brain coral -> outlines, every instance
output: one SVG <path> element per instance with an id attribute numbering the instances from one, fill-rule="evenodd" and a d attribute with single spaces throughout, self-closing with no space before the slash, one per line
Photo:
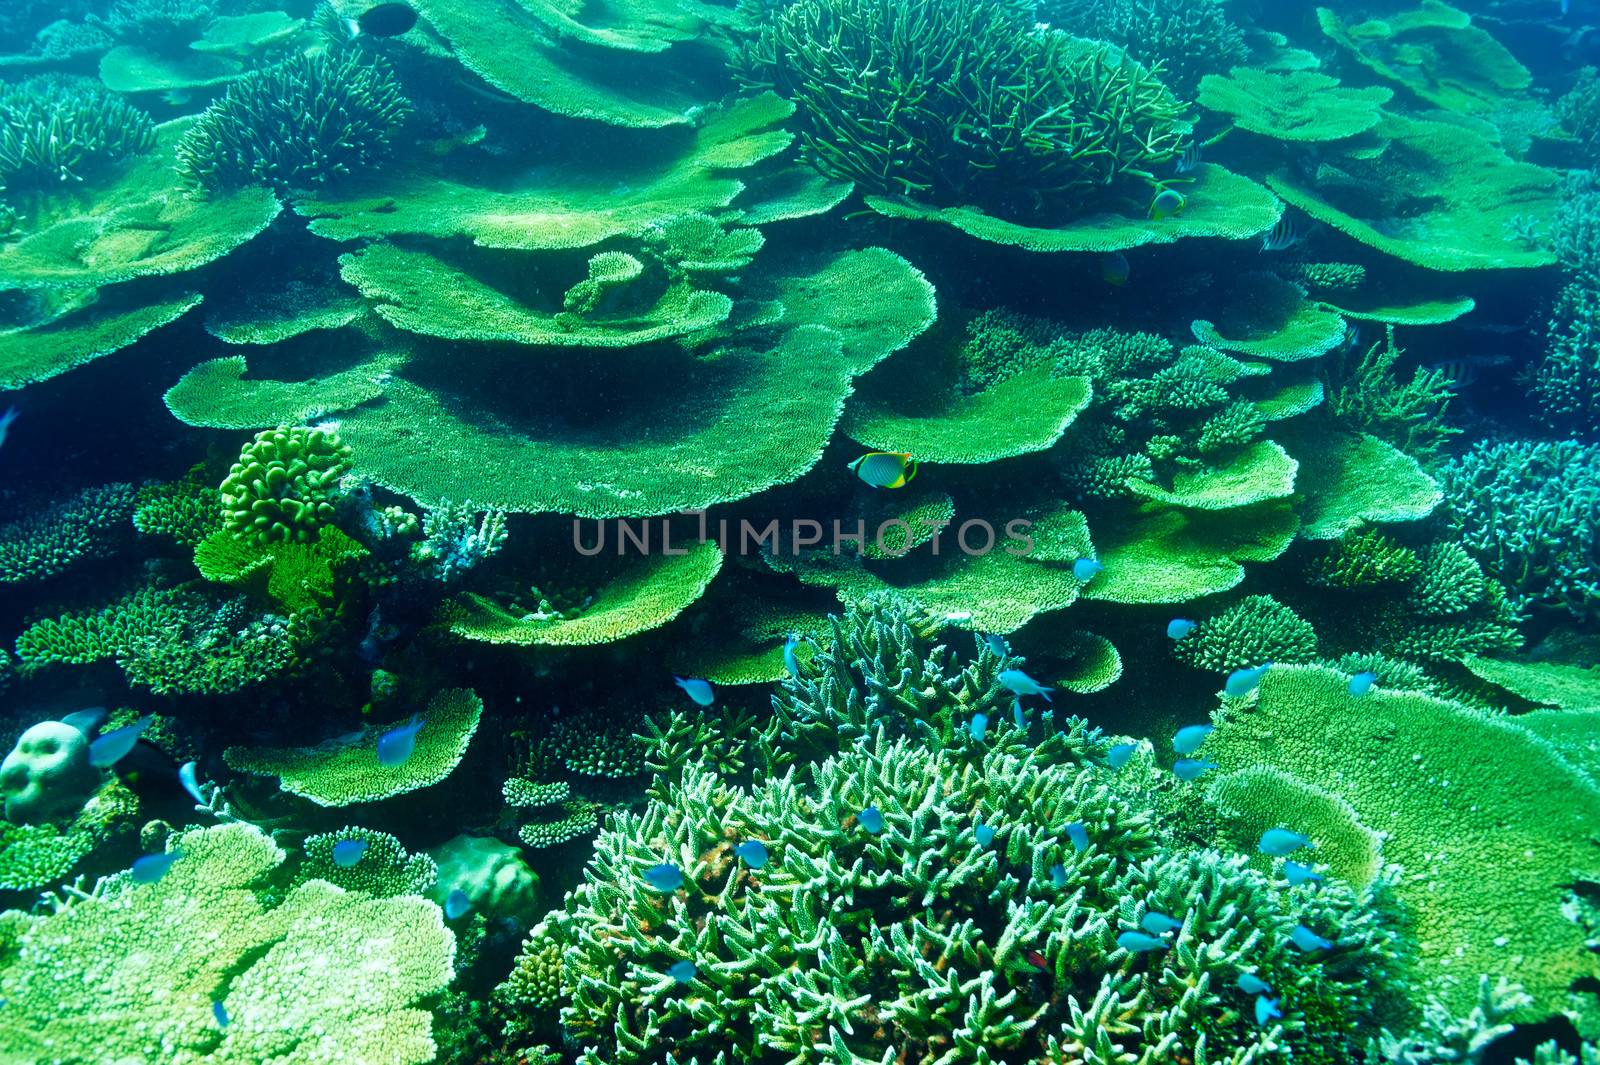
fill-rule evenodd
<path id="1" fill-rule="evenodd" d="M 340 480 L 349 468 L 350 449 L 344 445 L 335 431 L 285 426 L 259 433 L 252 442 L 245 445 L 220 488 L 225 525 L 238 538 L 259 543 L 287 541 L 306 543 L 316 539 L 321 526 L 331 520 Z"/>

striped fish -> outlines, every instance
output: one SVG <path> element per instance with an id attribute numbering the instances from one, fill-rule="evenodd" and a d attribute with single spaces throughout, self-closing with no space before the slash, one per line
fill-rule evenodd
<path id="1" fill-rule="evenodd" d="M 918 464 L 909 453 L 869 452 L 849 464 L 849 468 L 865 483 L 877 488 L 894 489 L 903 487 L 916 475 Z"/>

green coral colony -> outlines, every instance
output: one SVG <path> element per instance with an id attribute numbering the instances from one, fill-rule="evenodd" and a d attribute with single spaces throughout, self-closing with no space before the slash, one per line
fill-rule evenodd
<path id="1" fill-rule="evenodd" d="M 0 1064 L 558 1065 L 1600 1065 L 1600 3 L 1592 0 L 932 0 L 6 0 L 0 34 Z"/>

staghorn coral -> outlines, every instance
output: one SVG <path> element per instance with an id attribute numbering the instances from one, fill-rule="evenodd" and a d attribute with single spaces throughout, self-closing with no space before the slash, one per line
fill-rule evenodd
<path id="1" fill-rule="evenodd" d="M 1530 393 L 1535 419 L 1559 436 L 1589 440 L 1600 438 L 1600 290 L 1585 283 L 1565 286 L 1557 297 L 1546 332 L 1546 349 L 1520 376 Z"/>
<path id="2" fill-rule="evenodd" d="M 1172 645 L 1175 658 L 1199 669 L 1224 673 L 1271 663 L 1307 662 L 1316 659 L 1318 647 L 1317 635 L 1311 624 L 1288 607 L 1265 594 L 1247 597 L 1201 622 L 1192 633 Z"/>
<path id="3" fill-rule="evenodd" d="M 1561 609 L 1580 619 L 1600 609 L 1600 448 L 1569 441 L 1510 440 L 1501 442 L 1482 441 L 1440 470 L 1440 484 L 1446 496 L 1441 513 L 1460 533 L 1463 544 L 1509 590 L 1512 605 L 1518 609 Z"/>
<path id="4" fill-rule="evenodd" d="M 320 527 L 332 521 L 341 479 L 350 467 L 350 450 L 335 431 L 297 426 L 282 426 L 261 432 L 244 447 L 220 488 L 224 525 L 233 536 L 250 543 L 267 544 L 278 542 L 310 543 L 316 540 Z"/>
<path id="5" fill-rule="evenodd" d="M 0 186 L 14 199 L 19 193 L 45 192 L 96 178 L 128 158 L 150 151 L 156 143 L 154 125 L 148 114 L 89 80 L 39 76 L 0 91 Z"/>
<path id="6" fill-rule="evenodd" d="M 391 71 L 381 59 L 365 60 L 358 49 L 335 54 L 295 55 L 279 63 L 244 75 L 188 129 L 176 148 L 178 171 L 189 186 L 210 192 L 263 184 L 281 193 L 325 184 L 354 175 L 365 175 L 382 163 L 411 111 Z"/>
<path id="7" fill-rule="evenodd" d="M 103 882 L 94 894 L 48 917 L 9 911 L 0 918 L 0 982 L 8 1002 L 0 1037 L 10 1054 L 65 1063 L 204 1060 L 220 1064 L 276 1060 L 331 1064 L 353 1060 L 420 1065 L 435 1058 L 430 1015 L 420 1004 L 451 981 L 455 942 L 436 905 L 418 898 L 376 899 L 314 880 L 294 888 L 273 907 L 264 888 L 286 854 L 258 829 L 243 823 L 182 832 L 168 840 L 168 852 L 181 855 L 157 884 L 139 884 L 122 874 Z M 211 1003 L 222 1002 L 231 1023 L 219 1033 Z M 359 949 L 334 950 L 331 943 Z"/>
<path id="8" fill-rule="evenodd" d="M 1423 572 L 1424 567 L 1416 552 L 1374 528 L 1349 531 L 1306 565 L 1306 577 L 1310 583 L 1326 588 L 1351 589 L 1375 587 L 1409 581 Z M 1435 573 L 1439 567 L 1429 566 L 1429 573 Z"/>
<path id="9" fill-rule="evenodd" d="M 1445 414 L 1456 393 L 1449 372 L 1418 367 L 1407 380 L 1402 381 L 1395 368 L 1405 351 L 1396 345 L 1393 326 L 1387 327 L 1384 340 L 1371 346 L 1353 366 L 1346 355 L 1331 361 L 1322 373 L 1328 397 L 1328 410 L 1335 422 L 1348 429 L 1373 435 L 1424 461 L 1434 459 L 1460 429 L 1450 424 Z"/>
<path id="10" fill-rule="evenodd" d="M 1227 8 L 1218 0 L 1043 0 L 1038 6 L 1039 16 L 1052 25 L 1083 36 L 1109 41 L 1123 48 L 1136 59 L 1160 71 L 1164 78 L 1181 93 L 1192 94 L 1207 73 L 1225 73 L 1249 57 L 1242 30 L 1228 17 Z"/>
<path id="11" fill-rule="evenodd" d="M 580 1061 L 642 1062 L 689 1054 L 700 1060 L 811 1060 L 817 1046 L 841 1060 L 878 1061 L 890 1057 L 1115 1062 L 1202 1053 L 1243 1054 L 1267 1044 L 1318 1047 L 1324 1061 L 1354 1061 L 1358 1026 L 1390 959 L 1393 933 L 1380 926 L 1367 895 L 1342 884 L 1311 892 L 1293 890 L 1247 867 L 1246 858 L 1192 846 L 1163 847 L 1145 802 L 1070 756 L 1054 763 L 997 747 L 986 751 L 930 748 L 880 732 L 802 773 L 787 773 L 743 794 L 704 769 L 691 768 L 669 799 L 608 821 L 584 881 L 567 902 L 563 980 L 571 995 L 561 1021 L 585 1049 Z M 1150 910 L 1171 914 L 1185 922 L 1170 951 L 1136 957 L 1114 943 Z M 1248 970 L 1285 989 L 1283 1022 L 1259 1028 L 1233 982 Z M 1336 930 L 1342 947 L 1321 960 L 1299 956 L 1285 937 L 1299 923 Z M 642 869 L 661 861 L 678 863 L 690 885 L 686 892 L 659 894 L 644 884 Z M 734 843 L 764 840 L 770 860 L 757 872 L 730 855 Z M 1091 840 L 1081 853 L 1061 836 L 1062 824 L 1083 822 Z M 882 833 L 863 831 L 855 815 L 870 804 L 884 813 Z M 694 962 L 697 973 L 685 988 L 663 971 L 679 959 Z M 972 829 L 979 820 L 997 829 L 992 846 L 977 846 Z"/>
<path id="12" fill-rule="evenodd" d="M 212 0 L 116 0 L 110 6 L 105 18 L 94 20 L 115 38 L 159 50 L 182 48 L 195 39 L 216 14 L 216 3 Z"/>
<path id="13" fill-rule="evenodd" d="M 799 131 L 809 159 L 828 176 L 854 181 L 865 190 L 940 206 L 972 204 L 1005 218 L 1068 217 L 1085 214 L 1119 187 L 1145 188 L 1154 183 L 1152 170 L 1176 157 L 1184 131 L 1181 105 L 1148 69 L 1110 47 L 1047 32 L 1033 32 L 1019 7 L 962 0 L 803 0 L 769 16 L 742 55 L 741 77 L 752 86 L 772 89 L 796 102 Z"/>
<path id="14" fill-rule="evenodd" d="M 62 574 L 80 563 L 111 558 L 130 542 L 130 520 L 138 494 L 130 484 L 112 484 L 93 488 L 35 511 L 0 528 L 0 583 L 9 584 L 39 581 Z"/>

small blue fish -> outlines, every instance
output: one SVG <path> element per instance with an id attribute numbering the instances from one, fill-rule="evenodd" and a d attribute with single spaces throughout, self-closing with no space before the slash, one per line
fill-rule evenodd
<path id="1" fill-rule="evenodd" d="M 332 848 L 332 861 L 341 868 L 351 868 L 360 862 L 369 847 L 369 840 L 358 839 L 344 839 L 336 842 Z"/>
<path id="2" fill-rule="evenodd" d="M 1203 743 L 1207 736 L 1214 730 L 1214 726 L 1208 724 L 1186 726 L 1177 731 L 1172 741 L 1172 747 L 1175 752 L 1182 755 L 1189 755 L 1194 753 Z"/>
<path id="3" fill-rule="evenodd" d="M 1109 252 L 1102 256 L 1100 263 L 1101 278 L 1108 284 L 1114 287 L 1120 287 L 1125 285 L 1131 275 L 1131 266 L 1126 256 L 1120 252 Z"/>
<path id="4" fill-rule="evenodd" d="M 684 885 L 684 878 L 681 870 L 674 864 L 661 863 L 651 867 L 644 871 L 643 877 L 647 884 L 656 891 L 664 893 L 671 893 L 676 891 Z"/>
<path id="5" fill-rule="evenodd" d="M 1291 886 L 1300 886 L 1309 882 L 1319 882 L 1324 878 L 1309 866 L 1291 860 L 1284 863 L 1283 871 L 1286 879 Z"/>
<path id="6" fill-rule="evenodd" d="M 459 918 L 468 912 L 471 907 L 471 901 L 464 891 L 455 888 L 447 897 L 443 909 L 447 919 L 454 920 Z"/>
<path id="7" fill-rule="evenodd" d="M 799 665 L 796 653 L 799 638 L 798 634 L 789 634 L 783 649 L 783 658 L 786 670 L 795 678 L 799 678 Z"/>
<path id="8" fill-rule="evenodd" d="M 1050 875 L 1052 883 L 1056 888 L 1064 888 L 1068 882 L 1068 877 L 1064 865 L 1058 863 L 1052 866 L 1050 870 Z"/>
<path id="9" fill-rule="evenodd" d="M 174 850 L 161 854 L 147 854 L 135 860 L 131 867 L 131 879 L 137 884 L 153 884 L 163 878 L 174 863 L 184 856 L 181 851 Z"/>
<path id="10" fill-rule="evenodd" d="M 1174 641 L 1182 640 L 1198 627 L 1197 623 L 1189 619 L 1176 618 L 1169 622 L 1166 631 L 1168 638 Z"/>
<path id="11" fill-rule="evenodd" d="M 1271 666 L 1271 662 L 1255 668 L 1243 668 L 1233 671 L 1226 680 L 1224 690 L 1227 695 L 1233 697 L 1242 697 L 1254 691 Z"/>
<path id="12" fill-rule="evenodd" d="M 918 463 L 909 453 L 869 452 L 850 463 L 848 467 L 861 480 L 872 487 L 886 489 L 898 489 L 904 487 L 917 473 Z"/>
<path id="13" fill-rule="evenodd" d="M 681 985 L 687 985 L 694 980 L 698 972 L 697 967 L 692 961 L 685 959 L 674 963 L 666 969 L 666 973 L 676 982 Z"/>
<path id="14" fill-rule="evenodd" d="M 1360 697 L 1367 694 L 1374 686 L 1378 678 L 1375 673 L 1368 671 L 1355 674 L 1351 679 L 1348 686 L 1349 695 Z"/>
<path id="15" fill-rule="evenodd" d="M 1259 1026 L 1266 1026 L 1270 1020 L 1283 1017 L 1278 1007 L 1279 999 L 1269 999 L 1263 994 L 1256 997 L 1254 1010 L 1256 1022 Z"/>
<path id="16" fill-rule="evenodd" d="M 1019 699 L 1014 698 L 1013 703 L 1013 716 L 1015 724 L 1018 729 L 1025 729 L 1027 726 L 1026 719 L 1023 707 Z"/>
<path id="17" fill-rule="evenodd" d="M 112 766 L 130 753 L 140 737 L 152 722 L 152 717 L 147 715 L 134 723 L 105 734 L 94 740 L 89 746 L 89 761 L 92 766 L 103 768 Z"/>
<path id="18" fill-rule="evenodd" d="M 1269 856 L 1280 857 L 1288 855 L 1299 849 L 1311 847 L 1313 842 L 1305 835 L 1283 828 L 1272 828 L 1263 832 L 1257 847 L 1258 852 Z"/>
<path id="19" fill-rule="evenodd" d="M 1086 850 L 1089 842 L 1086 827 L 1082 821 L 1075 821 L 1066 826 L 1065 831 L 1075 850 L 1080 853 Z"/>
<path id="20" fill-rule="evenodd" d="M 1106 755 L 1108 763 L 1113 769 L 1120 770 L 1129 762 L 1138 749 L 1138 743 L 1119 743 L 1109 748 Z"/>
<path id="21" fill-rule="evenodd" d="M 4 415 L 0 415 L 0 447 L 4 444 L 10 428 L 16 420 L 21 412 L 15 406 L 8 408 Z"/>
<path id="22" fill-rule="evenodd" d="M 710 707 L 715 700 L 714 690 L 710 682 L 702 679 L 691 679 L 673 676 L 674 683 L 682 689 L 690 698 L 694 702 L 703 707 Z"/>
<path id="23" fill-rule="evenodd" d="M 881 833 L 885 826 L 885 820 L 880 810 L 874 806 L 868 806 L 857 815 L 857 821 L 864 830 L 873 835 Z"/>
<path id="24" fill-rule="evenodd" d="M 982 742 L 985 738 L 989 720 L 986 714 L 979 712 L 974 714 L 969 724 L 968 731 L 973 741 Z"/>
<path id="25" fill-rule="evenodd" d="M 1155 911 L 1151 911 L 1146 913 L 1140 921 L 1141 928 L 1154 935 L 1162 935 L 1179 930 L 1183 927 L 1183 922 L 1169 915 Z"/>
<path id="26" fill-rule="evenodd" d="M 745 865 L 756 870 L 762 869 L 768 863 L 769 855 L 767 847 L 761 842 L 757 840 L 747 840 L 734 848 L 735 855 L 743 861 Z"/>
<path id="27" fill-rule="evenodd" d="M 1165 949 L 1171 945 L 1165 940 L 1142 932 L 1128 931 L 1120 934 L 1117 938 L 1118 946 L 1132 954 L 1136 954 Z"/>
<path id="28" fill-rule="evenodd" d="M 399 767 L 407 762 L 414 752 L 416 736 L 423 724 L 419 715 L 413 714 L 407 724 L 395 728 L 383 734 L 379 739 L 377 745 L 377 755 L 380 765 L 389 768 Z"/>
<path id="29" fill-rule="evenodd" d="M 1041 685 L 1022 670 L 1009 669 L 999 672 L 997 679 L 1002 686 L 1020 696 L 1042 695 L 1048 703 L 1053 701 L 1049 693 L 1055 689 Z"/>
<path id="30" fill-rule="evenodd" d="M 1179 779 L 1188 782 L 1196 780 L 1206 772 L 1217 767 L 1217 763 L 1207 760 L 1181 759 L 1174 764 L 1173 772 Z"/>
<path id="31" fill-rule="evenodd" d="M 213 1001 L 212 1006 L 212 1010 L 214 1018 L 219 1028 L 226 1028 L 230 1022 L 230 1018 L 224 1005 L 221 1001 Z"/>
<path id="32" fill-rule="evenodd" d="M 1005 639 L 998 635 L 990 634 L 984 637 L 986 643 L 991 653 L 997 657 L 1004 659 L 1009 655 L 1009 650 Z"/>
<path id="33" fill-rule="evenodd" d="M 1187 204 L 1187 197 L 1173 189 L 1164 189 L 1155 195 L 1148 212 L 1148 219 L 1153 220 L 1161 220 L 1181 214 Z"/>
<path id="34" fill-rule="evenodd" d="M 988 848 L 992 843 L 995 836 L 995 829 L 991 826 L 979 822 L 975 829 L 975 838 L 980 848 Z"/>
<path id="35" fill-rule="evenodd" d="M 1304 952 L 1327 949 L 1333 946 L 1332 942 L 1318 935 L 1303 925 L 1297 925 L 1290 935 L 1290 940 L 1299 949 Z"/>
<path id="36" fill-rule="evenodd" d="M 1242 973 L 1237 980 L 1237 986 L 1248 994 L 1270 994 L 1272 990 L 1271 986 L 1259 977 L 1251 973 Z"/>
<path id="37" fill-rule="evenodd" d="M 104 722 L 107 716 L 107 711 L 105 707 L 92 707 L 65 715 L 60 719 L 62 723 L 69 725 L 75 728 L 87 737 L 92 736 L 97 728 Z"/>
<path id="38" fill-rule="evenodd" d="M 198 806 L 207 806 L 206 800 L 200 788 L 197 776 L 197 767 L 195 762 L 191 760 L 183 764 L 178 771 L 179 780 L 184 789 L 195 801 Z"/>
<path id="39" fill-rule="evenodd" d="M 1085 558 L 1080 558 L 1073 564 L 1073 572 L 1075 579 L 1082 583 L 1087 583 L 1104 570 L 1104 566 L 1096 560 Z"/>

